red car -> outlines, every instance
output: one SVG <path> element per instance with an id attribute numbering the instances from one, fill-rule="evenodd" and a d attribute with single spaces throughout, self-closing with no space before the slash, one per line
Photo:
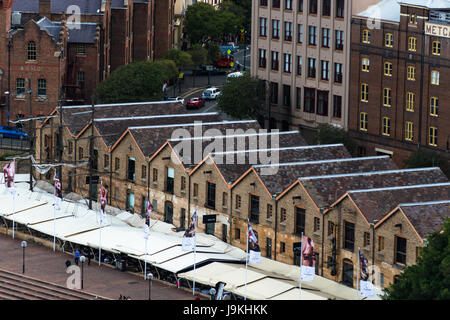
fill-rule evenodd
<path id="1" fill-rule="evenodd" d="M 205 104 L 205 100 L 199 97 L 194 97 L 196 98 L 192 98 L 186 102 L 186 108 L 200 108 L 204 106 Z"/>

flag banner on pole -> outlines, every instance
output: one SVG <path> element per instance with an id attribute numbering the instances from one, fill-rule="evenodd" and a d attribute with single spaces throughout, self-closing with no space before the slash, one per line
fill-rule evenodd
<path id="1" fill-rule="evenodd" d="M 182 250 L 185 251 L 194 251 L 195 249 L 195 239 L 194 239 L 196 232 L 197 216 L 197 212 L 195 211 L 191 218 L 191 220 L 190 224 L 188 228 L 185 232 L 183 236 L 182 243 Z"/>
<path id="2" fill-rule="evenodd" d="M 102 182 L 101 181 L 100 190 L 100 225 L 101 225 L 106 222 L 106 216 L 105 209 L 107 201 L 107 189 L 104 187 Z"/>
<path id="3" fill-rule="evenodd" d="M 249 258 L 248 262 L 251 263 L 256 264 L 260 264 L 261 262 L 261 254 L 260 247 L 258 243 L 258 239 L 257 236 L 251 227 L 249 223 L 248 226 L 248 238 Z"/>
<path id="4" fill-rule="evenodd" d="M 147 200 L 147 204 L 146 213 L 149 218 L 153 210 L 153 207 L 148 198 Z"/>
<path id="5" fill-rule="evenodd" d="M 369 276 L 368 265 L 368 261 L 367 259 L 362 252 L 359 252 L 360 278 L 360 295 L 362 296 L 369 297 L 374 296 L 374 287 L 370 280 L 368 282 Z"/>
<path id="6" fill-rule="evenodd" d="M 149 227 L 147 223 L 145 223 L 144 226 L 144 239 L 146 239 L 147 240 L 149 236 Z"/>
<path id="7" fill-rule="evenodd" d="M 4 176 L 5 187 L 8 189 L 11 194 L 14 194 L 15 192 L 14 184 L 15 172 L 15 160 L 14 160 L 9 163 L 3 168 Z"/>
<path id="8" fill-rule="evenodd" d="M 315 264 L 316 264 L 314 252 L 314 243 L 312 239 L 304 235 L 303 234 L 301 243 L 302 253 L 301 276 L 301 281 L 304 281 L 308 282 L 313 281 L 315 274 Z"/>
<path id="9" fill-rule="evenodd" d="M 62 188 L 60 180 L 58 177 L 56 169 L 55 168 L 54 175 L 54 185 L 55 207 L 56 210 L 60 210 L 61 209 L 62 197 Z"/>

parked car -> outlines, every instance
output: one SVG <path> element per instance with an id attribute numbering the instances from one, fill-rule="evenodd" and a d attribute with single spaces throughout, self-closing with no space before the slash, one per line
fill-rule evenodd
<path id="1" fill-rule="evenodd" d="M 28 137 L 29 136 L 25 133 L 16 128 L 8 126 L 0 126 L 0 138 L 5 138 L 20 139 L 24 139 Z"/>
<path id="2" fill-rule="evenodd" d="M 227 76 L 227 80 L 229 78 L 235 78 L 240 77 L 244 75 L 243 72 L 237 71 L 238 72 L 233 72 L 228 74 Z"/>
<path id="3" fill-rule="evenodd" d="M 203 98 L 199 97 L 195 97 L 193 98 L 192 98 L 186 102 L 186 108 L 189 109 L 196 109 L 201 108 L 205 105 L 205 101 Z"/>
<path id="4" fill-rule="evenodd" d="M 180 97 L 169 97 L 168 100 L 169 101 L 182 102 L 180 103 L 184 104 L 184 98 Z"/>
<path id="5" fill-rule="evenodd" d="M 210 87 L 203 91 L 202 98 L 206 100 L 212 100 L 217 98 L 221 93 L 220 89 L 215 87 Z"/>

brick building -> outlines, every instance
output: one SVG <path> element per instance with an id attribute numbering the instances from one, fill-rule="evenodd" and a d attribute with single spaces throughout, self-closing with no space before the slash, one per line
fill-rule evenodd
<path id="1" fill-rule="evenodd" d="M 353 16 L 352 23 L 350 89 L 349 132 L 357 139 L 359 146 L 358 151 L 360 155 L 389 154 L 400 167 L 410 154 L 419 148 L 435 151 L 448 158 L 450 132 L 450 116 L 448 108 L 442 107 L 450 98 L 448 79 L 450 72 L 449 34 L 450 10 L 448 3 L 435 1 L 426 2 L 386 0 L 367 10 Z"/>
<path id="2" fill-rule="evenodd" d="M 0 7 L 0 28 L 4 33 L 0 37 L 0 85 L 2 89 L 0 95 L 1 123 L 7 123 L 7 108 L 11 110 L 10 119 L 14 120 L 18 117 L 28 116 L 31 102 L 33 115 L 49 114 L 57 104 L 57 100 L 62 100 L 64 104 L 90 103 L 90 98 L 98 84 L 119 66 L 133 62 L 163 57 L 172 45 L 172 36 L 173 0 L 159 2 L 144 0 L 80 0 L 75 2 L 67 0 L 60 1 L 52 0 L 20 0 L 2 1 Z M 24 94 L 28 89 L 28 79 L 30 79 L 31 95 Z M 168 17 L 156 21 L 155 14 Z M 6 93 L 10 86 L 9 107 Z M 60 59 L 55 55 L 62 51 Z"/>

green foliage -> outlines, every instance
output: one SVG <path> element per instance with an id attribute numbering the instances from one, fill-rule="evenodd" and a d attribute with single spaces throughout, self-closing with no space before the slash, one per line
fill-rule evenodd
<path id="1" fill-rule="evenodd" d="M 178 69 L 174 61 L 173 60 L 165 59 L 160 59 L 154 62 L 154 63 L 162 72 L 164 76 L 164 80 L 168 81 L 170 79 L 176 78 L 178 75 Z"/>
<path id="2" fill-rule="evenodd" d="M 412 153 L 408 159 L 406 160 L 405 165 L 409 168 L 419 168 L 436 166 L 440 167 L 446 176 L 450 178 L 450 167 L 448 159 L 440 155 L 433 151 L 422 148 Z"/>
<path id="3" fill-rule="evenodd" d="M 165 58 L 174 61 L 178 69 L 189 67 L 193 64 L 191 55 L 188 52 L 176 49 L 169 49 L 167 54 Z"/>
<path id="4" fill-rule="evenodd" d="M 450 300 L 450 219 L 447 219 L 443 228 L 443 232 L 435 232 L 428 237 L 428 246 L 423 249 L 417 264 L 406 267 L 400 275 L 397 283 L 384 290 L 384 295 L 381 297 L 385 300 Z"/>
<path id="5" fill-rule="evenodd" d="M 194 44 L 189 52 L 192 58 L 193 65 L 195 66 L 199 66 L 207 63 L 208 53 L 207 49 L 203 48 L 200 44 Z"/>
<path id="6" fill-rule="evenodd" d="M 162 87 L 167 75 L 162 63 L 157 63 L 149 61 L 143 62 L 136 62 L 121 66 L 112 72 L 110 76 L 97 87 L 95 95 L 97 99 L 104 103 L 115 103 L 162 100 Z"/>
<path id="7" fill-rule="evenodd" d="M 216 64 L 217 62 L 220 58 L 220 52 L 219 47 L 217 44 L 213 43 L 209 43 L 208 48 L 208 60 L 209 64 Z"/>
<path id="8" fill-rule="evenodd" d="M 318 127 L 315 139 L 317 144 L 331 144 L 342 143 L 347 149 L 351 154 L 354 154 L 356 147 L 356 142 L 352 139 L 350 137 L 348 132 L 341 128 L 336 127 L 328 124 L 324 125 L 321 125 Z"/>
<path id="9" fill-rule="evenodd" d="M 261 113 L 263 106 L 257 97 L 257 92 L 259 81 L 255 78 L 250 77 L 248 73 L 245 73 L 243 77 L 229 78 L 223 86 L 221 95 L 218 98 L 217 108 L 220 110 L 235 118 L 242 119 L 248 119 L 246 118 L 256 119 Z"/>
<path id="10" fill-rule="evenodd" d="M 2 155 L 0 155 L 0 161 L 9 161 L 11 160 L 6 158 L 13 157 L 21 154 L 19 153 L 6 153 Z"/>
<path id="11" fill-rule="evenodd" d="M 226 11 L 234 14 L 238 20 L 238 25 L 237 32 L 242 28 L 250 32 L 251 28 L 251 9 L 252 5 L 251 0 L 223 0 L 219 6 L 219 11 Z"/>
<path id="12" fill-rule="evenodd" d="M 209 4 L 201 2 L 197 2 L 192 5 L 188 6 L 185 12 L 184 23 L 184 31 L 192 43 L 198 43 L 209 37 L 216 38 L 217 36 L 216 15 L 216 11 L 213 6 Z"/>

